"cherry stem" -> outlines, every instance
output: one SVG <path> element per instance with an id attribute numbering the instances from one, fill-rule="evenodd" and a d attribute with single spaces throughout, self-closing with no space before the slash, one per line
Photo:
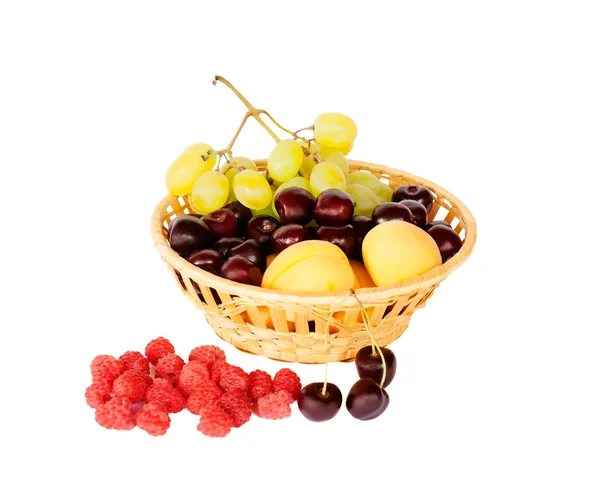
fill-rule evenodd
<path id="1" fill-rule="evenodd" d="M 226 85 L 244 104 L 247 108 L 249 112 L 264 129 L 269 133 L 276 143 L 280 142 L 279 138 L 267 124 L 261 118 L 258 110 L 237 90 L 229 81 L 222 77 L 217 75 L 213 81 L 213 86 L 220 82 Z"/>
<path id="2" fill-rule="evenodd" d="M 325 377 L 321 394 L 322 396 L 326 396 L 327 392 L 328 372 L 328 342 L 329 328 L 330 320 L 333 314 L 331 314 L 327 319 L 326 325 L 325 338 Z"/>
<path id="3" fill-rule="evenodd" d="M 375 355 L 375 348 L 376 348 L 382 362 L 383 368 L 382 378 L 379 386 L 382 388 L 385 382 L 387 372 L 387 368 L 384 356 L 382 351 L 372 333 L 370 324 L 370 320 L 366 311 L 363 304 L 357 296 L 354 289 L 350 289 L 350 294 L 357 300 L 367 332 L 371 340 L 372 344 L 373 351 L 373 355 Z"/>

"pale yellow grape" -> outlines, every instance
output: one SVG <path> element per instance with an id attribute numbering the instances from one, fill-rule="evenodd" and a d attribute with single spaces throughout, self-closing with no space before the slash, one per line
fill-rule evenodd
<path id="1" fill-rule="evenodd" d="M 336 189 L 345 190 L 347 185 L 345 176 L 341 169 L 336 164 L 325 161 L 317 164 L 312 171 L 310 178 L 311 189 L 314 196 L 316 197 L 323 191 L 329 189 Z"/>
<path id="2" fill-rule="evenodd" d="M 370 172 L 363 171 L 353 172 L 348 175 L 348 184 L 357 184 L 362 185 L 368 188 L 373 191 L 377 195 L 384 194 L 386 185 L 379 181 L 379 179 Z"/>
<path id="3" fill-rule="evenodd" d="M 297 187 L 305 189 L 307 191 L 312 193 L 310 181 L 303 177 L 295 177 L 280 185 L 276 190 L 273 195 L 271 203 L 272 210 L 275 217 L 279 219 L 279 215 L 278 215 L 274 205 L 275 196 L 276 196 L 278 192 L 287 188 Z"/>
<path id="4" fill-rule="evenodd" d="M 349 173 L 349 166 L 347 161 L 344 155 L 338 151 L 330 147 L 322 146 L 318 153 L 324 160 L 334 163 L 339 166 L 343 173 L 347 176 Z"/>
<path id="5" fill-rule="evenodd" d="M 316 161 L 312 156 L 306 156 L 303 160 L 300 170 L 300 172 L 304 177 L 309 178 L 312 171 L 317 162 Z"/>
<path id="6" fill-rule="evenodd" d="M 247 207 L 254 210 L 260 210 L 265 208 L 271 203 L 272 193 L 271 187 L 265 177 L 258 172 L 253 170 L 244 170 L 236 175 L 233 180 L 233 189 L 237 200 Z"/>
<path id="7" fill-rule="evenodd" d="M 196 213 L 201 214 L 207 214 L 224 206 L 229 196 L 229 183 L 227 177 L 221 172 L 211 170 L 201 174 L 194 184 L 190 197 L 191 206 Z"/>
<path id="8" fill-rule="evenodd" d="M 187 195 L 191 193 L 195 182 L 202 173 L 213 168 L 217 158 L 215 154 L 206 161 L 202 158 L 214 149 L 209 144 L 195 144 L 185 149 L 182 153 L 169 167 L 166 174 L 165 181 L 169 193 L 174 196 Z"/>
<path id="9" fill-rule="evenodd" d="M 379 192 L 377 195 L 381 203 L 390 202 L 392 198 L 394 190 L 393 188 L 388 185 L 384 184 L 380 182 L 382 186 L 382 190 L 380 194 Z"/>
<path id="10" fill-rule="evenodd" d="M 304 156 L 302 146 L 292 139 L 286 139 L 279 142 L 272 151 L 267 162 L 267 169 L 271 178 L 278 182 L 284 182 L 296 176 L 302 164 Z"/>
<path id="11" fill-rule="evenodd" d="M 356 125 L 352 119 L 346 115 L 339 113 L 325 113 L 318 116 L 314 122 L 314 137 L 316 141 L 322 145 L 336 149 L 344 155 L 348 154 L 352 148 L 355 139 L 357 135 L 357 129 Z"/>
<path id="12" fill-rule="evenodd" d="M 246 170 L 251 170 L 258 171 L 257 165 L 251 160 L 246 157 L 235 157 L 231 159 L 230 164 L 231 166 L 239 171 Z"/>
<path id="13" fill-rule="evenodd" d="M 371 218 L 373 210 L 381 203 L 377 195 L 368 188 L 362 185 L 356 184 L 349 184 L 346 191 L 351 195 L 355 203 L 354 215 L 362 215 Z"/>

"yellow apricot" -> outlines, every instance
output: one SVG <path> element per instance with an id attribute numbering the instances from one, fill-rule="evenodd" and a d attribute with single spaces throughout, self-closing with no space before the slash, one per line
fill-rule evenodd
<path id="1" fill-rule="evenodd" d="M 276 257 L 278 255 L 275 253 L 271 253 L 273 254 L 269 254 L 266 259 L 266 267 L 267 269 Z"/>
<path id="2" fill-rule="evenodd" d="M 353 270 L 355 277 L 355 282 L 354 289 L 363 288 L 372 288 L 376 286 L 363 263 L 357 260 L 350 260 L 350 264 Z"/>
<path id="3" fill-rule="evenodd" d="M 362 247 L 362 251 L 364 263 L 372 279 L 377 286 L 385 286 L 406 280 L 422 274 L 443 263 L 436 243 L 430 235 L 418 227 L 410 223 L 401 221 L 390 221 L 375 226 L 365 237 Z"/>

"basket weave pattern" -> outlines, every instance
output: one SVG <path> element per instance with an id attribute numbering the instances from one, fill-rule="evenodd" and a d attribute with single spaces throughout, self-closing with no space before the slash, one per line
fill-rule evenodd
<path id="1" fill-rule="evenodd" d="M 278 360 L 305 363 L 323 363 L 327 361 L 344 361 L 353 359 L 360 348 L 371 343 L 362 320 L 356 299 L 344 292 L 329 294 L 303 294 L 270 290 L 236 283 L 211 274 L 190 264 L 171 249 L 166 240 L 168 225 L 177 216 L 192 212 L 186 198 L 166 196 L 157 206 L 152 217 L 152 235 L 155 247 L 169 267 L 184 295 L 205 313 L 207 321 L 221 338 L 242 350 Z M 392 286 L 357 290 L 356 294 L 363 303 L 369 316 L 373 334 L 381 346 L 388 345 L 404 333 L 415 310 L 424 307 L 438 285 L 470 255 L 476 239 L 476 224 L 470 212 L 458 199 L 440 187 L 426 180 L 401 171 L 378 165 L 350 160 L 350 171 L 366 170 L 394 188 L 402 183 L 424 185 L 434 193 L 435 202 L 427 220 L 442 219 L 450 223 L 463 240 L 463 246 L 455 256 L 442 265 L 418 277 Z M 265 161 L 258 161 L 259 170 L 265 170 Z M 325 341 L 327 329 L 329 333 L 326 352 Z"/>

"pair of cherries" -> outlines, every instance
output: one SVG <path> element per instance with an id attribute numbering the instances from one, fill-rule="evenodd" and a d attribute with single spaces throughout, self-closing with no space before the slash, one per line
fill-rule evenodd
<path id="1" fill-rule="evenodd" d="M 396 358 L 392 351 L 386 348 L 381 348 L 386 366 L 386 375 L 384 384 L 380 386 L 383 376 L 384 364 L 377 350 L 369 346 L 360 349 L 354 361 L 360 378 L 349 391 L 346 401 L 346 408 L 353 417 L 360 420 L 371 420 L 377 418 L 386 410 L 389 403 L 389 397 L 385 389 L 394 378 L 396 369 Z M 341 390 L 334 384 L 328 382 L 323 392 L 324 382 L 307 384 L 302 390 L 298 399 L 298 406 L 301 413 L 308 419 L 315 422 L 327 421 L 335 417 L 340 410 L 343 400 Z"/>

